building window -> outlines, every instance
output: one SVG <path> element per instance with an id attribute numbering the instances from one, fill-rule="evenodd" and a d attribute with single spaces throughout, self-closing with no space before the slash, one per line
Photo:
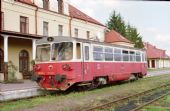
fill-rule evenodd
<path id="1" fill-rule="evenodd" d="M 58 35 L 61 36 L 63 35 L 63 25 L 58 25 Z"/>
<path id="2" fill-rule="evenodd" d="M 73 29 L 75 30 L 75 37 L 78 37 L 78 29 L 77 28 Z"/>
<path id="3" fill-rule="evenodd" d="M 5 13 L 1 12 L 1 21 L 2 19 L 1 23 L 2 21 L 1 26 L 2 30 L 4 30 L 4 14 Z"/>
<path id="4" fill-rule="evenodd" d="M 2 73 L 4 69 L 4 54 L 2 49 L 0 49 L 0 73 Z"/>
<path id="5" fill-rule="evenodd" d="M 28 72 L 29 68 L 29 55 L 27 51 L 26 50 L 22 50 L 19 54 L 19 71 L 23 73 L 26 72 Z"/>
<path id="6" fill-rule="evenodd" d="M 28 18 L 23 16 L 20 16 L 20 32 L 23 33 L 28 33 Z"/>
<path id="7" fill-rule="evenodd" d="M 44 20 L 43 25 L 43 36 L 48 36 L 48 22 L 45 22 Z"/>
<path id="8" fill-rule="evenodd" d="M 63 14 L 63 0 L 57 0 L 58 2 L 58 13 Z"/>
<path id="9" fill-rule="evenodd" d="M 88 31 L 86 32 L 87 36 L 87 39 L 91 38 L 90 37 L 90 31 Z"/>
<path id="10" fill-rule="evenodd" d="M 43 9 L 49 10 L 49 0 L 43 0 Z"/>

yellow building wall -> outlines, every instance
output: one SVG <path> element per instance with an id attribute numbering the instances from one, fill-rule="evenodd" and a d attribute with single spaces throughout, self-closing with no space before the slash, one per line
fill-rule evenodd
<path id="1" fill-rule="evenodd" d="M 17 79 L 23 79 L 23 77 L 21 73 L 19 71 L 19 55 L 20 51 L 24 50 L 28 51 L 29 55 L 29 67 L 31 71 L 32 67 L 30 63 L 32 59 L 32 40 L 23 39 L 19 38 L 15 38 L 9 37 L 8 42 L 8 58 L 10 62 L 11 60 L 16 67 L 17 65 L 17 70 L 16 75 L 15 75 Z M 0 81 L 3 81 L 4 79 L 4 75 L 2 74 L 0 74 Z"/>
<path id="2" fill-rule="evenodd" d="M 8 53 L 9 57 L 9 61 L 12 61 L 13 62 L 16 67 L 17 65 L 18 70 L 16 74 L 17 79 L 22 79 L 23 77 L 21 73 L 19 73 L 19 55 L 20 51 L 24 50 L 28 51 L 29 55 L 29 66 L 31 70 L 31 66 L 30 63 L 32 59 L 32 40 L 21 39 L 17 38 L 9 38 L 9 53 L 8 51 L 9 55 Z"/>
<path id="3" fill-rule="evenodd" d="M 3 0 L 2 3 L 2 12 L 4 12 L 4 30 L 6 30 L 20 32 L 20 16 L 23 16 L 28 17 L 29 25 L 29 33 L 31 34 L 35 34 L 35 9 L 37 8 L 27 5 L 17 2 L 12 2 L 12 0 L 11 1 L 7 0 Z"/>

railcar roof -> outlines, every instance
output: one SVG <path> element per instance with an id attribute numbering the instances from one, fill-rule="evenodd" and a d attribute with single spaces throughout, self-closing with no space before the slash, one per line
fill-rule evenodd
<path id="1" fill-rule="evenodd" d="M 94 40 L 90 40 L 79 38 L 64 36 L 50 36 L 55 39 L 51 42 L 72 42 L 75 41 L 87 43 L 94 44 L 102 45 L 109 46 L 117 47 L 121 48 L 125 48 L 129 49 L 138 50 L 145 51 L 145 49 L 134 48 L 132 47 L 125 46 L 114 44 L 103 42 L 96 41 Z M 50 43 L 48 40 L 47 42 L 47 37 L 44 37 L 44 38 L 37 40 L 36 43 L 39 44 L 46 43 Z"/>

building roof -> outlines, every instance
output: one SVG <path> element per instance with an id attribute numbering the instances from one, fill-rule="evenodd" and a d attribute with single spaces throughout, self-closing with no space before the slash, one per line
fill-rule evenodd
<path id="1" fill-rule="evenodd" d="M 112 30 L 108 32 L 105 34 L 105 42 L 109 43 L 120 42 L 131 43 L 131 44 L 133 43 L 129 41 L 129 40 L 124 37 L 119 33 L 114 30 Z"/>
<path id="2" fill-rule="evenodd" d="M 35 6 L 37 6 L 31 1 L 33 0 L 16 0 L 16 1 L 30 5 Z"/>
<path id="3" fill-rule="evenodd" d="M 145 45 L 146 50 L 147 54 L 147 58 L 153 59 L 152 58 L 156 59 L 161 58 L 170 58 L 166 53 L 166 50 L 164 50 L 157 48 L 151 44 L 147 42 L 148 43 L 144 43 Z"/>
<path id="4" fill-rule="evenodd" d="M 92 23 L 106 27 L 105 26 L 105 25 L 102 24 L 96 20 L 89 16 L 84 13 L 78 9 L 73 6 L 69 4 L 69 12 L 71 17 L 82 20 Z"/>

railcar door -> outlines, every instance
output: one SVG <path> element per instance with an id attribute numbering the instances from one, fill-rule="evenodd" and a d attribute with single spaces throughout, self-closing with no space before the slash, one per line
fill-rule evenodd
<path id="1" fill-rule="evenodd" d="M 90 48 L 90 44 L 86 43 L 83 43 L 83 77 L 84 81 L 88 81 L 92 80 L 92 76 L 91 72 L 93 65 L 92 67 L 92 62 L 90 62 L 90 55 L 91 49 Z"/>

